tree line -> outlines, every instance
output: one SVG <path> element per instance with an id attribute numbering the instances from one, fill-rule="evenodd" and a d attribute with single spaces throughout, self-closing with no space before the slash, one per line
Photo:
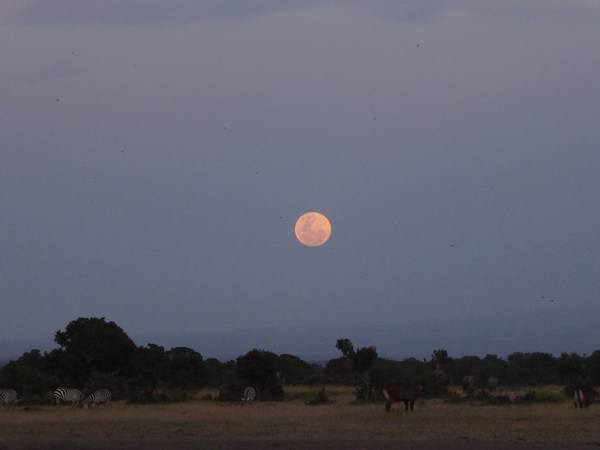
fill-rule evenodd
<path id="1" fill-rule="evenodd" d="M 16 389 L 24 403 L 48 403 L 52 391 L 58 387 L 71 387 L 92 391 L 99 387 L 110 386 L 116 398 L 139 403 L 183 401 L 191 394 L 205 388 L 218 389 L 217 400 L 230 401 L 238 400 L 245 386 L 255 386 L 260 400 L 281 400 L 285 398 L 285 386 L 305 384 L 324 385 L 355 385 L 357 399 L 366 401 L 376 398 L 384 383 L 392 381 L 423 382 L 428 386 L 427 395 L 446 395 L 448 385 L 459 385 L 464 376 L 473 375 L 486 379 L 491 376 L 498 378 L 503 386 L 532 386 L 552 384 L 600 386 L 600 349 L 588 356 L 564 352 L 558 357 L 542 352 L 525 353 L 516 352 L 503 359 L 496 355 L 452 357 L 443 349 L 434 350 L 429 359 L 408 358 L 398 361 L 379 357 L 375 347 L 355 348 L 350 339 L 338 339 L 336 346 L 342 356 L 329 360 L 325 365 L 306 362 L 296 356 L 255 349 L 230 361 L 222 362 L 214 358 L 205 359 L 199 352 L 186 347 L 175 347 L 168 350 L 158 345 L 137 346 L 116 323 L 100 318 L 80 318 L 69 323 L 64 330 L 57 331 L 54 338 L 59 347 L 43 354 L 35 348 L 0 368 L 0 387 Z"/>

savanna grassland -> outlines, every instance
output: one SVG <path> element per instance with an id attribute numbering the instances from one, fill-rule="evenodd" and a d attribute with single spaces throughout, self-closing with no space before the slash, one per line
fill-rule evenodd
<path id="1" fill-rule="evenodd" d="M 290 400 L 282 402 L 259 402 L 245 406 L 208 400 L 192 400 L 184 403 L 155 405 L 130 405 L 117 401 L 103 407 L 87 410 L 66 406 L 16 407 L 12 410 L 0 411 L 0 448 L 160 448 L 177 444 L 177 448 L 265 448 L 275 446 L 287 448 L 442 448 L 506 448 L 510 446 L 553 448 L 600 445 L 600 408 L 594 405 L 584 410 L 575 410 L 572 401 L 565 398 L 565 402 L 524 405 L 485 406 L 466 403 L 450 404 L 438 399 L 421 399 L 416 403 L 414 412 L 407 414 L 397 405 L 386 415 L 383 403 L 353 404 L 352 388 L 332 388 L 326 391 L 332 404 L 309 406 L 305 402 L 316 397 L 318 388 L 285 388 Z M 551 391 L 559 393 L 560 387 L 546 387 Z M 205 391 L 198 393 L 198 398 L 207 395 Z M 515 392 L 502 392 L 511 395 Z"/>

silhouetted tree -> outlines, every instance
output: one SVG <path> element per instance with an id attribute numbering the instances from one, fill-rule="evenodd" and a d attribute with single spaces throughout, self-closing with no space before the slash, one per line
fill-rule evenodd
<path id="1" fill-rule="evenodd" d="M 282 381 L 284 380 L 286 384 L 298 385 L 299 384 L 307 384 L 312 382 L 316 382 L 317 372 L 317 367 L 302 360 L 299 357 L 287 354 L 279 355 L 278 366 L 281 373 Z"/>
<path id="2" fill-rule="evenodd" d="M 563 352 L 560 356 L 558 364 L 558 371 L 562 381 L 566 384 L 569 389 L 571 389 L 581 385 L 589 374 L 589 369 L 584 358 L 576 353 L 574 352 L 569 353 Z"/>
<path id="3" fill-rule="evenodd" d="M 365 400 L 369 400 L 372 396 L 372 385 L 370 376 L 370 372 L 377 360 L 378 355 L 375 347 L 366 347 L 360 348 L 355 351 L 352 342 L 348 339 L 341 339 L 337 341 L 336 346 L 342 353 L 345 358 L 347 358 L 352 362 L 354 370 L 359 374 L 361 380 L 361 384 L 357 393 L 357 397 L 361 397 Z"/>
<path id="4" fill-rule="evenodd" d="M 503 383 L 507 383 L 508 373 L 508 363 L 500 358 L 494 354 L 486 354 L 482 361 L 484 367 L 484 371 L 490 375 L 488 376 L 494 377 L 498 379 Z"/>
<path id="5" fill-rule="evenodd" d="M 541 352 L 526 353 L 516 352 L 508 356 L 508 384 L 525 383 L 531 385 L 555 384 L 559 382 L 557 374 L 557 360 L 553 355 Z"/>
<path id="6" fill-rule="evenodd" d="M 113 322 L 106 322 L 104 318 L 80 318 L 69 323 L 64 331 L 56 331 L 55 341 L 67 355 L 80 361 L 88 374 L 92 371 L 108 373 L 116 372 L 122 375 L 128 374 L 136 349 L 135 344 L 122 329 Z"/>
<path id="7" fill-rule="evenodd" d="M 172 389 L 185 390 L 199 389 L 205 386 L 206 365 L 201 354 L 187 347 L 175 347 L 167 352 L 167 357 L 168 361 L 167 368 L 167 382 Z"/>
<path id="8" fill-rule="evenodd" d="M 371 371 L 371 379 L 374 387 L 379 395 L 384 384 L 391 382 L 400 382 L 410 384 L 420 381 L 426 368 L 425 363 L 414 358 L 408 358 L 400 361 L 378 357 Z"/>
<path id="9" fill-rule="evenodd" d="M 329 360 L 326 364 L 324 370 L 324 375 L 326 383 L 341 384 L 346 385 L 355 383 L 355 375 L 352 363 L 348 358 L 342 357 Z"/>
<path id="10" fill-rule="evenodd" d="M 280 377 L 278 356 L 274 353 L 268 351 L 253 349 L 245 355 L 237 358 L 236 363 L 236 370 L 240 380 L 244 386 L 252 386 L 256 388 L 258 392 L 258 397 L 269 397 L 274 400 L 281 400 L 283 397 L 283 391 Z"/>
<path id="11" fill-rule="evenodd" d="M 437 349 L 432 352 L 432 360 L 435 365 L 434 372 L 439 376 L 440 372 L 445 374 L 444 370 L 447 363 L 449 359 L 447 350 L 441 349 Z"/>
<path id="12" fill-rule="evenodd" d="M 54 377 L 45 370 L 46 361 L 44 356 L 36 349 L 24 353 L 18 360 L 7 363 L 0 371 L 0 386 L 9 386 L 17 390 L 21 398 L 28 397 L 42 397 L 52 388 L 55 381 Z"/>
<path id="13" fill-rule="evenodd" d="M 476 356 L 465 356 L 455 359 L 449 358 L 447 365 L 447 373 L 453 381 L 453 384 L 461 383 L 464 377 L 470 375 L 477 375 L 482 371 L 483 365 L 482 360 Z"/>
<path id="14" fill-rule="evenodd" d="M 65 386 L 72 386 L 83 387 L 89 379 L 91 368 L 82 360 L 72 353 L 68 353 L 63 349 L 54 349 L 45 355 L 47 371 L 54 374 L 58 383 L 54 388 L 60 385 Z"/>
<path id="15" fill-rule="evenodd" d="M 222 384 L 225 370 L 230 369 L 235 370 L 235 361 L 230 361 L 226 363 L 221 363 L 218 359 L 214 358 L 208 358 L 205 363 L 206 377 L 206 386 L 209 388 L 220 388 Z"/>
<path id="16" fill-rule="evenodd" d="M 342 352 L 343 357 L 347 358 L 352 360 L 355 354 L 354 347 L 354 346 L 350 339 L 339 339 L 336 344 L 336 348 Z"/>
<path id="17" fill-rule="evenodd" d="M 600 386 L 600 350 L 595 351 L 588 357 L 586 362 L 590 372 L 590 383 L 594 386 Z"/>

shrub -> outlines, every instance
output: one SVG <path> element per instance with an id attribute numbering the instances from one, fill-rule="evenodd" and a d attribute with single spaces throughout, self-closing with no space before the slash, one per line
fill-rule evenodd
<path id="1" fill-rule="evenodd" d="M 512 404 L 512 400 L 511 402 L 509 395 L 499 395 L 493 396 L 487 395 L 482 399 L 483 403 L 483 404 L 500 406 L 501 405 Z"/>
<path id="2" fill-rule="evenodd" d="M 323 386 L 323 387 L 317 394 L 315 399 L 306 403 L 308 405 L 316 405 L 331 404 L 334 402 L 329 400 L 325 391 L 325 386 Z"/>
<path id="3" fill-rule="evenodd" d="M 564 397 L 560 393 L 537 392 L 533 390 L 528 390 L 524 395 L 520 395 L 516 397 L 514 402 L 520 404 L 545 403 L 561 403 L 564 401 Z"/>
<path id="4" fill-rule="evenodd" d="M 462 395 L 456 392 L 449 392 L 449 393 L 444 400 L 445 403 L 454 404 L 460 404 L 464 402 L 466 398 Z"/>

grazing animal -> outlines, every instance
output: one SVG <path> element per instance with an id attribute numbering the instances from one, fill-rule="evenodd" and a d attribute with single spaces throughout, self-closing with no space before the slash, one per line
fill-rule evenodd
<path id="1" fill-rule="evenodd" d="M 244 389 L 243 395 L 241 399 L 243 405 L 244 404 L 252 404 L 256 396 L 256 391 L 254 387 L 249 386 Z"/>
<path id="2" fill-rule="evenodd" d="M 393 402 L 404 402 L 406 412 L 408 412 L 409 404 L 411 412 L 414 408 L 414 404 L 419 397 L 424 387 L 423 383 L 415 385 L 402 383 L 388 383 L 383 388 L 383 394 L 386 400 L 386 412 L 390 411 Z"/>
<path id="3" fill-rule="evenodd" d="M 487 381 L 487 388 L 489 393 L 496 391 L 498 384 L 498 379 L 495 377 L 489 377 Z"/>
<path id="4" fill-rule="evenodd" d="M 475 376 L 465 376 L 462 381 L 463 393 L 466 393 L 471 396 L 475 394 L 476 387 L 479 382 L 479 377 Z"/>
<path id="5" fill-rule="evenodd" d="M 85 397 L 83 393 L 77 389 L 59 388 L 54 391 L 55 404 L 59 405 L 61 401 L 66 402 L 72 402 L 72 407 L 80 405 L 83 401 Z"/>
<path id="6" fill-rule="evenodd" d="M 17 393 L 14 389 L 10 389 L 0 393 L 0 404 L 2 404 L 6 407 L 8 408 L 13 407 L 17 400 Z"/>
<path id="7" fill-rule="evenodd" d="M 575 408 L 580 408 L 589 407 L 591 403 L 591 396 L 589 392 L 585 390 L 579 388 L 574 390 L 574 402 Z"/>
<path id="8" fill-rule="evenodd" d="M 112 396 L 112 392 L 108 389 L 104 388 L 95 391 L 95 392 L 89 395 L 84 399 L 83 404 L 84 408 L 88 408 L 91 406 L 96 406 L 100 404 L 108 404 Z"/>

